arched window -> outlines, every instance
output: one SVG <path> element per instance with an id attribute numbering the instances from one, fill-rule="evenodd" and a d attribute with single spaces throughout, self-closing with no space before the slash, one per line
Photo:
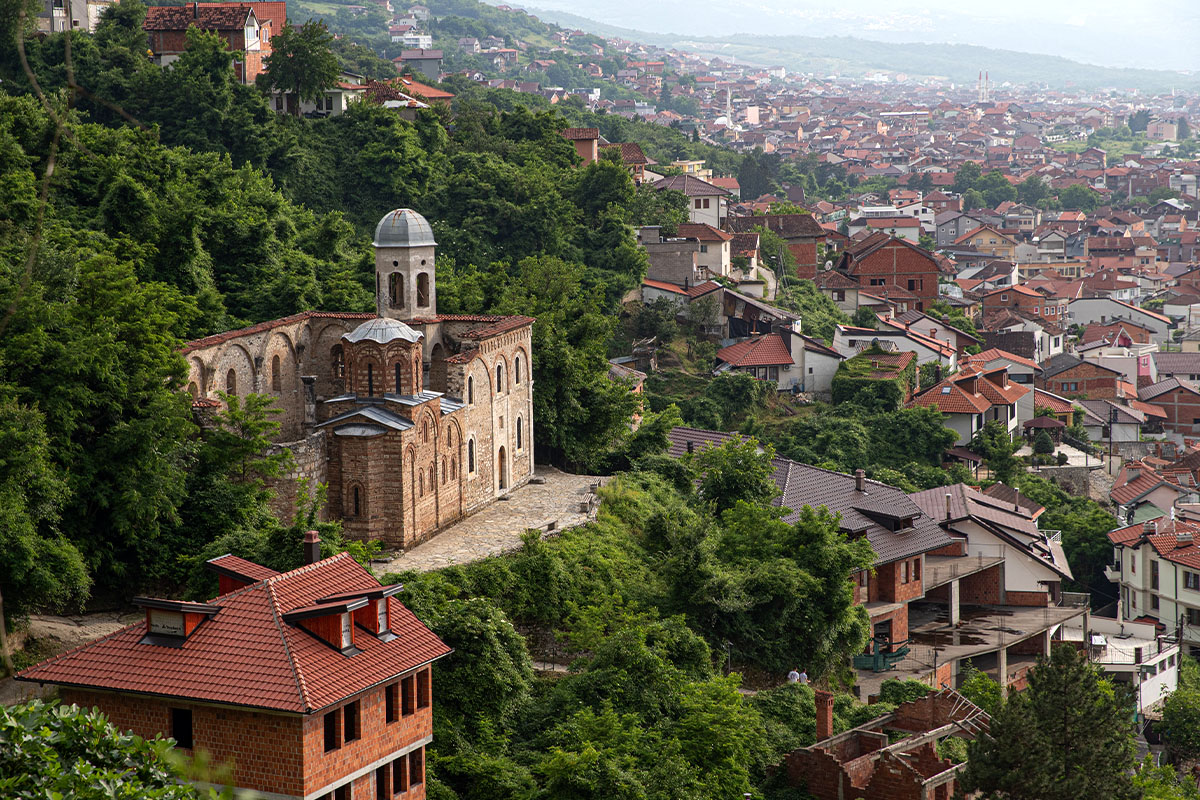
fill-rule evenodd
<path id="1" fill-rule="evenodd" d="M 227 373 L 225 382 L 226 386 L 226 392 L 231 395 L 237 395 L 237 390 L 236 371 L 233 369 L 229 369 Z"/>
<path id="2" fill-rule="evenodd" d="M 413 371 L 413 395 L 417 394 L 422 391 L 423 385 L 422 377 L 423 365 L 420 353 L 414 355 L 412 367 Z"/>
<path id="3" fill-rule="evenodd" d="M 198 386 L 193 382 L 188 383 L 188 391 L 192 398 L 195 399 L 198 397 Z"/>
<path id="4" fill-rule="evenodd" d="M 450 460 L 450 476 L 451 480 L 457 480 L 457 470 L 456 459 L 452 457 Z"/>
<path id="5" fill-rule="evenodd" d="M 515 433 L 516 443 L 516 447 L 519 452 L 523 447 L 523 421 L 521 417 L 518 417 L 516 421 L 516 429 Z"/>
<path id="6" fill-rule="evenodd" d="M 447 480 L 447 464 L 444 459 L 441 463 L 441 483 L 445 484 Z"/>
<path id="7" fill-rule="evenodd" d="M 426 420 L 422 422 L 422 438 L 423 442 L 428 443 L 429 441 L 429 428 L 428 421 Z"/>
<path id="8" fill-rule="evenodd" d="M 272 390 L 276 392 L 281 391 L 281 372 L 280 359 L 278 355 L 274 355 L 272 359 L 271 371 L 272 377 L 271 376 Z"/>
<path id="9" fill-rule="evenodd" d="M 436 475 L 435 468 L 432 464 L 428 469 L 428 477 L 430 489 L 432 492 L 436 486 Z"/>
<path id="10" fill-rule="evenodd" d="M 516 355 L 514 363 L 514 382 L 516 385 L 520 385 L 522 381 L 522 370 L 521 368 L 522 364 L 520 355 Z"/>
<path id="11" fill-rule="evenodd" d="M 402 364 L 398 362 L 395 366 L 395 392 L 398 394 L 402 394 Z"/>
<path id="12" fill-rule="evenodd" d="M 419 496 L 423 496 L 425 491 L 424 470 L 418 472 L 419 486 Z"/>
<path id="13" fill-rule="evenodd" d="M 374 387 L 373 364 L 368 362 L 367 367 L 367 395 L 374 397 Z"/>
<path id="14" fill-rule="evenodd" d="M 330 354 L 332 371 L 334 377 L 342 380 L 345 376 L 345 367 L 344 352 L 342 346 L 340 344 L 332 346 Z"/>
<path id="15" fill-rule="evenodd" d="M 496 369 L 496 392 L 499 394 L 504 392 L 504 368 L 503 364 L 497 364 Z"/>
<path id="16" fill-rule="evenodd" d="M 351 509 L 353 517 L 359 517 L 361 512 L 360 505 L 360 488 L 355 485 L 352 489 Z"/>
<path id="17" fill-rule="evenodd" d="M 389 273 L 388 282 L 388 293 L 390 306 L 394 308 L 402 308 L 404 305 L 404 276 L 400 273 Z"/>
<path id="18" fill-rule="evenodd" d="M 468 440 L 468 473 L 472 474 L 476 471 L 475 454 L 475 444 L 474 439 Z"/>
<path id="19" fill-rule="evenodd" d="M 469 376 L 467 382 L 467 401 L 468 405 L 473 405 L 474 403 L 473 380 L 473 376 Z"/>
<path id="20" fill-rule="evenodd" d="M 423 272 L 418 274 L 417 279 L 417 305 L 420 307 L 428 307 L 430 304 L 429 289 L 429 274 Z"/>

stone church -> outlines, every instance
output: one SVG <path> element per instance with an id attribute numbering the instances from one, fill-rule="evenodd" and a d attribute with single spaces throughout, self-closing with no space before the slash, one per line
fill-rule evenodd
<path id="1" fill-rule="evenodd" d="M 374 314 L 311 311 L 190 342 L 183 350 L 189 362 L 188 389 L 198 412 L 219 407 L 218 389 L 233 395 L 255 393 L 274 395 L 281 425 L 279 444 L 292 449 L 295 471 L 277 485 L 276 512 L 290 519 L 299 478 L 328 485 L 327 517 L 342 519 L 347 536 L 379 540 L 389 547 L 407 547 L 491 503 L 527 481 L 533 473 L 531 330 L 534 319 L 526 316 L 449 315 L 437 313 L 434 235 L 426 218 L 408 208 L 385 214 L 375 229 L 376 310 Z"/>

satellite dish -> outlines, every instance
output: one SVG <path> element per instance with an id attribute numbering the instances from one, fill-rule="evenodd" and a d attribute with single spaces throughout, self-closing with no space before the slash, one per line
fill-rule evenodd
<path id="1" fill-rule="evenodd" d="M 832 269 L 833 265 L 833 263 L 830 259 L 825 262 L 825 269 L 828 270 Z"/>

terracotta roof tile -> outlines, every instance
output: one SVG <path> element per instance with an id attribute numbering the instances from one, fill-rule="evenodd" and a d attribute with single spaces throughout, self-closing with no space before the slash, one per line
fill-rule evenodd
<path id="1" fill-rule="evenodd" d="M 386 643 L 357 627 L 353 639 L 359 653 L 348 657 L 301 628 L 283 622 L 282 614 L 337 593 L 380 588 L 377 580 L 345 553 L 296 570 L 273 576 L 210 601 L 221 609 L 198 627 L 178 648 L 139 643 L 145 633 L 145 622 L 138 622 L 103 638 L 57 656 L 19 673 L 17 679 L 256 707 L 295 713 L 314 712 L 447 654 L 450 649 L 395 598 L 388 598 L 391 629 L 398 637 Z"/>
<path id="2" fill-rule="evenodd" d="M 716 355 L 718 359 L 736 367 L 791 365 L 795 363 L 779 334 L 773 333 L 755 337 L 720 350 Z"/>

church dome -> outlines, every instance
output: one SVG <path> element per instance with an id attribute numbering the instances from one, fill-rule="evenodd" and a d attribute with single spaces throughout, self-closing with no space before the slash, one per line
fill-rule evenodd
<path id="1" fill-rule="evenodd" d="M 386 214 L 378 223 L 375 231 L 373 243 L 375 247 L 420 247 L 436 245 L 431 227 L 426 219 L 420 214 L 410 209 L 396 209 Z"/>
<path id="2" fill-rule="evenodd" d="M 351 343 L 357 343 L 365 340 L 369 340 L 381 344 L 386 344 L 398 340 L 402 340 L 412 343 L 420 341 L 422 335 L 404 323 L 397 320 L 384 318 L 374 318 L 363 323 L 341 338 Z"/>

